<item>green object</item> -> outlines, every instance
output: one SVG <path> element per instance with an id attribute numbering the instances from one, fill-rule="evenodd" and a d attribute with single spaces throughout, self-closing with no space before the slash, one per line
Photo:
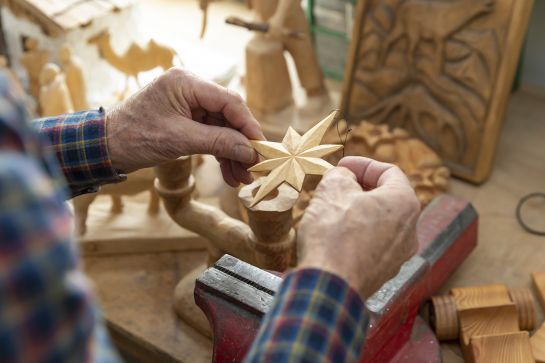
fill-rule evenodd
<path id="1" fill-rule="evenodd" d="M 348 34 L 349 28 L 353 20 L 352 18 L 357 0 L 308 0 L 306 12 L 310 30 L 321 68 L 326 76 L 338 80 L 342 80 L 346 63 L 351 34 Z"/>

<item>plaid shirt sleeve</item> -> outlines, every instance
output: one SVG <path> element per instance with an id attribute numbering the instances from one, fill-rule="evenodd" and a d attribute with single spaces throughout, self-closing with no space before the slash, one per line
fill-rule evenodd
<path id="1" fill-rule="evenodd" d="M 273 306 L 265 317 L 259 332 L 246 358 L 244 363 L 294 363 L 357 362 L 364 342 L 369 320 L 369 316 L 363 302 L 356 292 L 349 287 L 347 283 L 335 275 L 315 269 L 304 269 L 292 272 L 287 275 L 278 292 Z"/>
<path id="2" fill-rule="evenodd" d="M 56 156 L 61 166 L 64 175 L 68 183 L 73 197 L 83 193 L 96 192 L 101 184 L 114 183 L 125 180 L 126 176 L 118 173 L 113 167 L 108 153 L 105 117 L 105 113 L 102 108 L 98 110 L 93 110 L 34 120 L 33 125 L 41 134 L 47 136 L 51 144 L 50 149 Z"/>

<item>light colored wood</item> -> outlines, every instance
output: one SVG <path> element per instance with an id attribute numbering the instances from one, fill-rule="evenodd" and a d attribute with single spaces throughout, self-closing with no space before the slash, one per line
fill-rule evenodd
<path id="1" fill-rule="evenodd" d="M 129 77 L 133 77 L 138 84 L 138 74 L 159 67 L 166 71 L 174 65 L 174 58 L 178 56 L 173 48 L 157 43 L 154 39 L 150 40 L 146 46 L 142 47 L 137 44 L 133 43 L 129 47 L 123 54 L 119 55 L 111 46 L 111 36 L 108 30 L 104 30 L 95 36 L 89 39 L 88 43 L 97 45 L 100 57 L 107 61 L 113 67 L 122 73 L 126 75 L 126 88 L 128 88 Z M 125 89 L 124 95 L 128 89 Z"/>
<path id="2" fill-rule="evenodd" d="M 247 103 L 251 110 L 258 115 L 278 112 L 293 104 L 292 87 L 285 57 L 283 44 L 279 41 L 271 39 L 263 35 L 257 35 L 246 45 L 246 73 L 245 82 Z"/>
<path id="3" fill-rule="evenodd" d="M 471 339 L 471 352 L 473 363 L 535 363 L 532 353 L 529 337 L 527 332 L 519 332 L 517 333 L 482 336 L 476 336 Z"/>
<path id="4" fill-rule="evenodd" d="M 40 73 L 40 86 L 39 101 L 41 116 L 54 116 L 74 112 L 74 109 L 64 75 L 56 64 L 48 63 L 43 68 Z"/>
<path id="5" fill-rule="evenodd" d="M 411 0 L 403 2 L 388 0 L 365 0 L 359 2 L 345 80 L 342 109 L 349 122 L 369 121 L 404 127 L 436 150 L 454 174 L 476 183 L 481 183 L 489 177 L 515 72 L 524 38 L 533 0 L 471 0 L 439 1 Z"/>
<path id="6" fill-rule="evenodd" d="M 71 29 L 90 25 L 92 21 L 108 13 L 121 10 L 134 4 L 135 0 L 64 0 L 60 1 L 36 0 L 1 0 L 1 4 L 9 8 L 16 16 L 25 18 L 41 27 L 44 33 L 54 37 L 56 37 Z"/>
<path id="7" fill-rule="evenodd" d="M 476 286 L 451 289 L 451 294 L 455 299 L 457 308 L 459 311 L 468 309 L 484 307 L 491 307 L 507 305 L 511 305 L 512 302 L 509 296 L 508 290 L 505 285 L 496 285 Z"/>
<path id="8" fill-rule="evenodd" d="M 540 303 L 543 311 L 545 312 L 545 273 L 539 272 L 536 272 L 532 273 L 532 280 Z"/>
<path id="9" fill-rule="evenodd" d="M 545 363 L 545 323 L 531 336 L 530 341 L 532 347 L 533 355 L 537 363 Z"/>
<path id="10" fill-rule="evenodd" d="M 72 54 L 70 49 L 65 45 L 60 51 L 59 55 L 61 64 L 61 68 L 66 78 L 66 83 L 69 90 L 74 109 L 76 112 L 90 109 L 87 100 L 86 84 L 82 66 L 80 59 Z"/>
<path id="11" fill-rule="evenodd" d="M 341 149 L 342 145 L 319 145 L 328 129 L 336 120 L 338 113 L 335 111 L 317 124 L 301 137 L 294 129 L 290 127 L 281 143 L 265 141 L 251 141 L 257 152 L 267 159 L 247 170 L 253 172 L 271 172 L 255 196 L 250 206 L 252 207 L 256 205 L 280 185 L 286 182 L 299 192 L 302 190 L 304 180 L 306 175 L 321 175 L 334 166 L 321 158 Z"/>
<path id="12" fill-rule="evenodd" d="M 40 89 L 40 73 L 48 61 L 49 57 L 47 51 L 39 49 L 39 45 L 37 40 L 33 38 L 27 38 L 25 41 L 25 47 L 26 49 L 21 57 L 20 61 L 26 71 L 29 84 L 29 93 L 37 100 L 39 99 Z"/>
<path id="13" fill-rule="evenodd" d="M 339 129 L 332 128 L 325 139 L 328 143 L 347 136 L 344 151 L 344 155 L 365 156 L 381 161 L 395 164 L 403 170 L 408 177 L 422 206 L 427 206 L 435 197 L 448 191 L 450 175 L 449 169 L 445 167 L 437 153 L 419 139 L 412 137 L 406 130 L 399 128 L 391 129 L 386 125 L 362 121 L 358 124 L 351 126 L 351 131 L 347 134 L 345 122 Z M 338 152 L 328 159 L 334 163 L 342 157 L 342 153 Z"/>
<path id="14" fill-rule="evenodd" d="M 536 320 L 536 311 L 534 302 L 532 294 L 530 289 L 524 288 L 518 288 L 509 290 L 509 295 L 511 299 L 516 306 L 519 318 L 519 326 L 521 330 L 531 331 L 535 328 Z"/>
<path id="15" fill-rule="evenodd" d="M 432 319 L 431 323 L 438 340 L 442 341 L 447 340 L 454 340 L 458 338 L 459 334 L 459 325 L 455 299 L 450 295 L 446 295 L 444 296 L 434 296 L 431 298 L 432 312 Z"/>

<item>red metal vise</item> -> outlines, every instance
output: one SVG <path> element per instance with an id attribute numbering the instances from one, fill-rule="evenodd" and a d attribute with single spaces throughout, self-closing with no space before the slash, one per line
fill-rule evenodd
<path id="1" fill-rule="evenodd" d="M 437 362 L 441 361 L 438 341 L 429 327 L 418 314 L 420 308 L 445 282 L 475 247 L 477 242 L 478 216 L 473 207 L 461 199 L 446 195 L 438 198 L 424 210 L 418 222 L 417 233 L 419 244 L 419 253 L 404 264 L 399 274 L 365 302 L 371 314 L 371 318 L 366 341 L 360 361 L 365 363 Z M 272 305 L 275 293 L 282 281 L 280 277 L 245 263 L 227 254 L 197 279 L 195 290 L 195 300 L 208 317 L 214 331 L 214 344 L 213 363 L 241 362 L 255 337 L 262 318 Z"/>

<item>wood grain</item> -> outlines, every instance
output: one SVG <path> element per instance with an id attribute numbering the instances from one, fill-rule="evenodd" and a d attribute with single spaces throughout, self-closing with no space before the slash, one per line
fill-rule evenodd
<path id="1" fill-rule="evenodd" d="M 459 335 L 459 326 L 457 310 L 455 301 L 453 297 L 449 295 L 443 296 L 435 296 L 431 298 L 432 310 L 432 322 L 431 324 L 438 339 L 442 341 L 449 340 L 455 340 Z"/>
<path id="2" fill-rule="evenodd" d="M 535 328 L 536 318 L 536 310 L 531 290 L 527 288 L 518 288 L 514 289 L 510 289 L 508 294 L 517 307 L 518 314 L 519 318 L 519 326 L 521 330 L 531 331 Z"/>
<path id="3" fill-rule="evenodd" d="M 532 274 L 532 280 L 537 293 L 538 298 L 542 308 L 545 313 L 545 273 L 539 272 L 535 272 L 533 273 Z"/>
<path id="4" fill-rule="evenodd" d="M 535 363 L 530 344 L 530 340 L 527 332 L 519 332 L 517 333 L 492 335 L 486 336 L 476 336 L 471 339 L 471 356 L 474 363 Z"/>
<path id="5" fill-rule="evenodd" d="M 530 341 L 534 357 L 538 363 L 545 363 L 545 323 L 531 336 Z"/>
<path id="6" fill-rule="evenodd" d="M 485 285 L 481 286 L 477 286 L 451 289 L 451 293 L 456 301 L 457 310 L 461 311 L 474 308 L 489 307 L 511 305 L 512 302 L 509 296 L 508 290 L 505 285 Z"/>
<path id="7" fill-rule="evenodd" d="M 529 0 L 461 0 L 451 1 L 407 0 L 365 0 L 359 2 L 347 67 L 345 72 L 342 109 L 350 123 L 364 120 L 404 127 L 437 151 L 454 174 L 473 182 L 480 183 L 487 179 L 492 169 L 494 156 L 517 64 L 533 1 Z"/>

